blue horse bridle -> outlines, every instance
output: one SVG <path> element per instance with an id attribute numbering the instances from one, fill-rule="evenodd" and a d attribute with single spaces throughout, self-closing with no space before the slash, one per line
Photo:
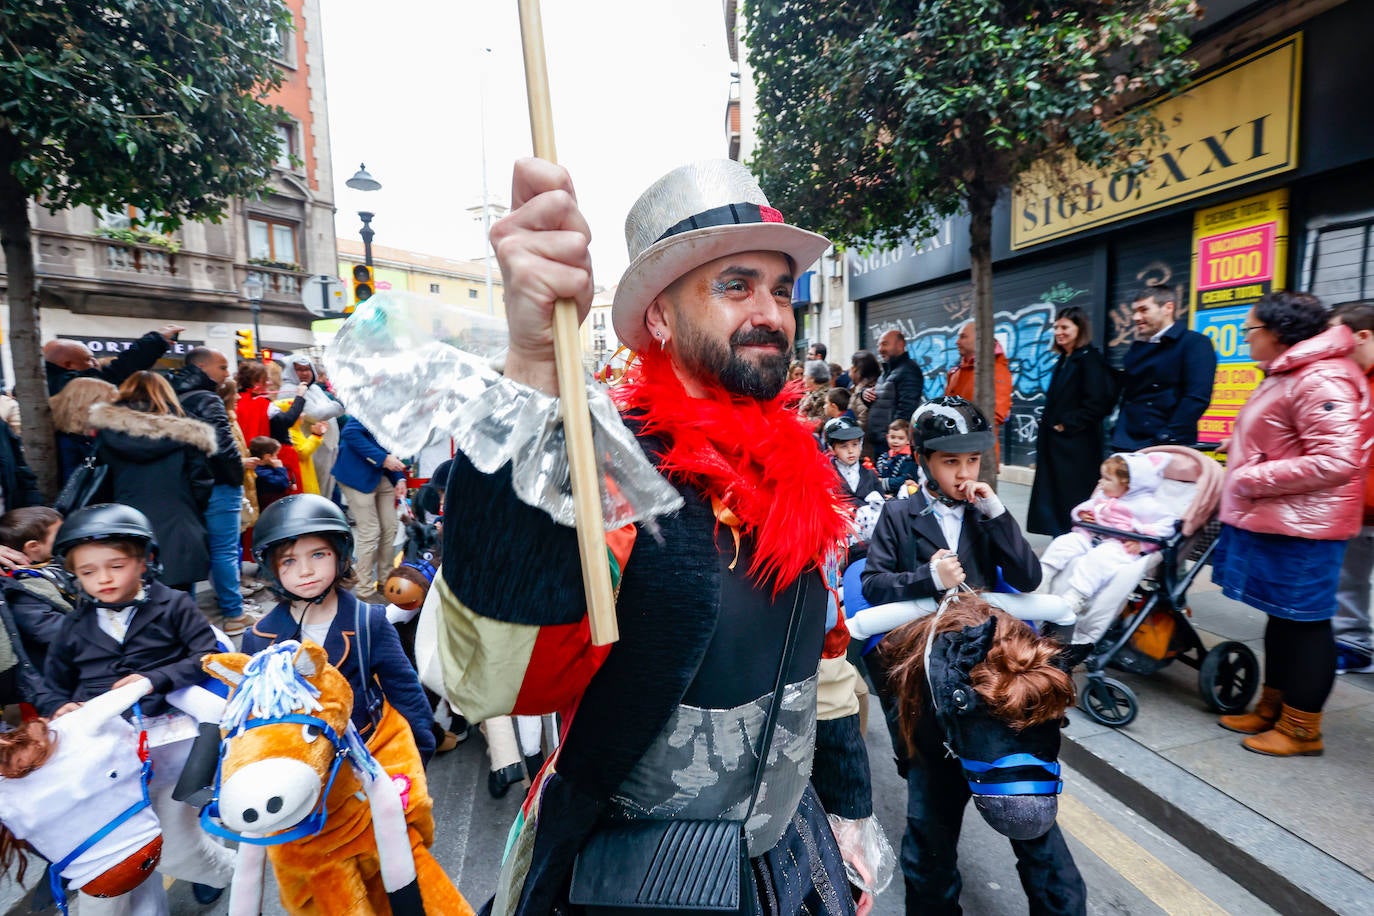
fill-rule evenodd
<path id="1" fill-rule="evenodd" d="M 327 800 L 342 763 L 357 752 L 358 741 L 350 741 L 348 733 L 353 727 L 351 722 L 342 736 L 320 717 L 291 712 L 281 716 L 247 720 L 222 742 L 219 763 L 216 768 L 212 801 L 201 811 L 200 820 L 203 829 L 217 837 L 258 846 L 277 845 L 312 836 L 320 832 L 325 825 Z M 309 815 L 296 825 L 281 832 L 259 837 L 241 834 L 226 827 L 220 822 L 219 802 L 223 763 L 230 739 L 252 729 L 278 724 L 296 724 L 318 727 L 335 749 L 327 779 L 318 802 Z"/>
<path id="2" fill-rule="evenodd" d="M 1017 753 L 1002 757 L 989 763 L 958 757 L 965 772 L 969 788 L 975 795 L 994 796 L 1025 795 L 1056 795 L 1062 793 L 1061 765 L 1056 761 L 1046 761 L 1030 753 Z M 1050 780 L 1025 780 L 1009 782 L 983 782 L 973 778 L 967 778 L 967 774 L 982 774 L 1017 767 L 1038 767 L 1054 778 Z"/>
<path id="3" fill-rule="evenodd" d="M 68 900 L 61 873 L 78 858 L 135 815 L 151 805 L 148 789 L 153 773 L 153 769 L 141 712 L 141 704 L 136 702 L 132 709 L 135 727 L 139 734 L 138 755 L 141 761 L 140 778 L 141 798 L 104 825 L 59 861 L 52 864 L 48 871 L 50 888 L 55 902 L 63 916 L 68 914 Z"/>

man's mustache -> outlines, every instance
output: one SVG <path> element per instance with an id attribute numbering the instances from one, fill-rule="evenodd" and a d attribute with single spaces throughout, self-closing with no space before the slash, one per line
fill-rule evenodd
<path id="1" fill-rule="evenodd" d="M 732 348 L 736 348 L 748 346 L 772 346 L 784 353 L 790 348 L 790 342 L 786 335 L 779 331 L 771 331 L 765 328 L 757 328 L 752 330 L 738 332 L 731 337 L 730 342 Z"/>

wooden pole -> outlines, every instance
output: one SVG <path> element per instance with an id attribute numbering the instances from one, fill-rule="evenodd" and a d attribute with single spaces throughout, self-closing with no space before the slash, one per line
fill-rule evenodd
<path id="1" fill-rule="evenodd" d="M 581 355 L 577 306 L 572 299 L 560 299 L 555 303 L 553 321 L 556 367 L 576 518 L 576 527 L 592 643 L 603 646 L 619 639 L 605 537 L 597 467 Z M 535 157 L 557 162 L 539 0 L 518 0 L 531 129 Z"/>

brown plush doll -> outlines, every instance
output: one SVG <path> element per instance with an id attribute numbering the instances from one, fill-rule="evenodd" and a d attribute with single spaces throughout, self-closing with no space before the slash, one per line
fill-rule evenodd
<path id="1" fill-rule="evenodd" d="M 432 579 L 416 567 L 406 563 L 393 569 L 388 575 L 383 587 L 383 594 L 389 602 L 406 611 L 416 610 L 422 606 L 427 595 Z"/>

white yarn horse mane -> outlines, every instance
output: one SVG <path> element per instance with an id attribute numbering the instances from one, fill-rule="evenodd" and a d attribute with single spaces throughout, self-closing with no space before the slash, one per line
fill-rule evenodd
<path id="1" fill-rule="evenodd" d="M 321 692 L 296 669 L 296 657 L 301 645 L 298 641 L 288 640 L 271 646 L 252 656 L 243 671 L 242 678 L 227 703 L 220 724 L 222 729 L 231 736 L 244 728 L 250 719 L 277 718 L 299 711 L 309 714 L 324 709 L 318 698 Z"/>

